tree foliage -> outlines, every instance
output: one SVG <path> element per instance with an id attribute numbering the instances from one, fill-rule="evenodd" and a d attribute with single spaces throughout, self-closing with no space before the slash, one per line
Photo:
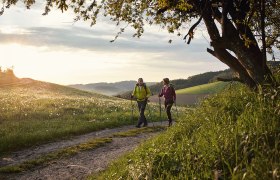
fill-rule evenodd
<path id="1" fill-rule="evenodd" d="M 14 82 L 18 81 L 18 78 L 16 77 L 12 68 L 9 68 L 5 70 L 2 70 L 1 66 L 0 69 L 0 88 L 1 86 L 1 85 L 6 84 L 14 83 Z"/>
<path id="2" fill-rule="evenodd" d="M 280 0 L 181 0 L 94 0 L 90 1 L 82 0 L 46 0 L 46 3 L 44 15 L 48 14 L 53 7 L 59 8 L 63 12 L 71 8 L 76 14 L 76 21 L 81 20 L 90 21 L 91 25 L 95 24 L 97 19 L 100 15 L 107 16 L 118 25 L 123 21 L 135 29 L 134 37 L 140 37 L 144 32 L 144 28 L 145 24 L 156 25 L 168 30 L 169 33 L 175 33 L 179 36 L 184 35 L 183 38 L 189 44 L 194 37 L 196 26 L 203 21 L 211 40 L 210 47 L 207 50 L 208 52 L 237 72 L 238 80 L 253 88 L 265 83 L 273 84 L 275 82 L 269 69 L 266 63 L 266 51 L 273 53 L 273 48 L 280 49 L 280 28 L 279 13 Z M 4 0 L 3 2 L 6 8 L 16 4 L 17 0 Z M 35 0 L 25 0 L 26 7 L 28 8 L 35 3 Z M 187 26 L 192 25 L 188 32 L 185 31 Z M 117 36 L 125 30 L 123 26 Z M 196 23 L 192 24 L 194 20 Z"/>

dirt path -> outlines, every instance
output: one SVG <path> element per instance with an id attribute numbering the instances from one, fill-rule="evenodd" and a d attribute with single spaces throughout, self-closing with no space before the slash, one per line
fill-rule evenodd
<path id="1" fill-rule="evenodd" d="M 45 179 L 49 180 L 56 179 L 84 179 L 88 175 L 105 169 L 108 165 L 111 162 L 127 152 L 132 150 L 141 142 L 157 134 L 158 133 L 150 133 L 148 134 L 141 134 L 135 137 L 124 137 L 120 138 L 114 137 L 112 142 L 107 144 L 102 147 L 88 151 L 84 151 L 80 152 L 76 155 L 68 158 L 57 160 L 51 162 L 46 166 L 37 168 L 33 170 L 21 173 L 13 174 L 8 174 L 0 175 L 0 179 L 14 179 L 19 180 Z M 134 126 L 126 126 L 118 128 L 112 129 L 107 129 L 75 137 L 71 139 L 47 144 L 36 147 L 13 153 L 11 156 L 5 157 L 0 158 L 0 167 L 4 166 L 17 164 L 24 161 L 28 160 L 33 159 L 41 155 L 52 152 L 59 149 L 79 144 L 87 141 L 90 139 L 95 138 L 108 137 L 114 133 L 126 131 L 135 128 Z M 158 123 L 154 125 L 162 125 L 167 126 L 166 122 L 162 124 Z"/>

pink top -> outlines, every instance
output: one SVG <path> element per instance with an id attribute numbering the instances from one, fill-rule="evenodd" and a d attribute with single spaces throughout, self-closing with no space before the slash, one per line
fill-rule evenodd
<path id="1" fill-rule="evenodd" d="M 176 95 L 175 90 L 172 86 L 168 85 L 164 85 L 164 86 L 161 90 L 160 94 L 159 95 L 160 97 L 164 96 L 165 100 L 168 101 L 174 100 L 175 102 L 176 98 Z"/>

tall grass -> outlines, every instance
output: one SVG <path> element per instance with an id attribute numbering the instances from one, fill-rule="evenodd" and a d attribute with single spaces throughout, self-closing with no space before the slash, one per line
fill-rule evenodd
<path id="1" fill-rule="evenodd" d="M 37 82 L 31 84 L 17 87 L 7 88 L 0 88 L 0 156 L 4 153 L 17 150 L 35 145 L 44 143 L 55 140 L 98 130 L 132 124 L 136 124 L 138 112 L 134 101 L 134 115 L 131 120 L 131 102 L 116 98 L 86 92 L 52 84 Z M 158 106 L 151 104 L 149 105 L 150 113 L 146 111 L 149 121 L 159 121 Z"/>
<path id="2" fill-rule="evenodd" d="M 193 110 L 188 110 L 176 125 L 163 134 L 143 144 L 133 152 L 115 162 L 104 172 L 98 175 L 91 176 L 91 179 L 280 179 L 280 140 L 280 87 L 273 89 L 271 88 L 260 93 L 256 93 L 252 92 L 242 85 L 236 84 L 235 86 L 228 89 L 203 101 L 198 107 Z"/>

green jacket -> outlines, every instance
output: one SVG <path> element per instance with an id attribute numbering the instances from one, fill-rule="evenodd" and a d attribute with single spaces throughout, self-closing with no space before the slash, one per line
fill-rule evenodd
<path id="1" fill-rule="evenodd" d="M 149 88 L 148 88 L 145 83 L 141 88 L 141 89 L 140 91 L 140 87 L 137 83 L 134 89 L 132 94 L 137 100 L 138 101 L 144 101 L 145 99 L 150 97 L 151 96 L 151 92 Z"/>

